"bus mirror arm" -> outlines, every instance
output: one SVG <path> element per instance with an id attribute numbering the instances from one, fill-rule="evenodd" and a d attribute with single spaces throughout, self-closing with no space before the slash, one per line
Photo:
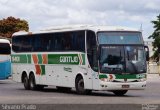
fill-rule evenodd
<path id="1" fill-rule="evenodd" d="M 149 50 L 148 46 L 144 46 L 146 58 L 146 61 L 149 61 Z"/>

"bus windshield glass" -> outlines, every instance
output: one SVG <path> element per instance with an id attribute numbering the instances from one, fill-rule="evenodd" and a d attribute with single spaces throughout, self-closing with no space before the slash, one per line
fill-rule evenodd
<path id="1" fill-rule="evenodd" d="M 98 38 L 99 44 L 141 44 L 143 43 L 141 37 L 141 33 L 139 32 L 99 32 L 98 34 Z"/>
<path id="2" fill-rule="evenodd" d="M 100 69 L 102 73 L 120 73 L 124 72 L 125 62 L 125 58 L 124 60 L 125 56 L 124 54 L 123 47 L 121 46 L 103 46 L 101 47 L 101 51 L 100 55 L 101 53 L 100 62 L 100 68 L 102 69 Z"/>
<path id="3" fill-rule="evenodd" d="M 10 44 L 6 43 L 0 43 L 0 54 L 10 54 Z"/>
<path id="4" fill-rule="evenodd" d="M 141 37 L 141 33 L 135 32 L 99 32 L 98 35 L 100 54 L 100 70 L 102 73 L 117 74 L 127 73 L 136 74 L 147 72 L 146 71 L 145 56 L 143 42 Z"/>
<path id="5" fill-rule="evenodd" d="M 144 50 L 143 46 L 112 46 L 104 45 L 102 46 L 101 47 L 101 51 L 100 56 L 101 54 L 100 61 L 100 65 L 102 74 L 103 73 L 110 73 L 114 74 L 129 73 L 141 73 L 145 72 L 145 64 L 143 63 L 145 60 L 144 54 Z"/>

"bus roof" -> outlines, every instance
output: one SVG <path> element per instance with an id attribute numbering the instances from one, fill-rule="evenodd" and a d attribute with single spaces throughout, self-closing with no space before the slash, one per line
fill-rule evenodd
<path id="1" fill-rule="evenodd" d="M 6 39 L 0 39 L 0 43 L 10 43 L 10 41 Z"/>
<path id="2" fill-rule="evenodd" d="M 89 25 L 66 25 L 64 26 L 55 26 L 44 29 L 39 31 L 33 32 L 20 31 L 13 34 L 13 36 L 21 35 L 34 34 L 50 33 L 57 32 L 65 32 L 70 31 L 85 30 L 91 30 L 96 32 L 103 31 L 123 31 L 136 32 L 140 32 L 140 30 L 132 28 L 127 27 L 115 26 L 105 26 Z"/>

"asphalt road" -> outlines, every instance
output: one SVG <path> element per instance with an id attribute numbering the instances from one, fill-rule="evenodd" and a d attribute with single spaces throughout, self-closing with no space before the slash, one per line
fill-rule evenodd
<path id="1" fill-rule="evenodd" d="M 1 80 L 0 83 L 0 104 L 160 104 L 160 76 L 156 74 L 148 75 L 148 79 L 147 88 L 144 90 L 136 90 L 128 91 L 128 93 L 124 96 L 119 97 L 110 92 L 94 92 L 90 95 L 78 95 L 74 90 L 68 93 L 58 92 L 54 87 L 50 87 L 46 88 L 42 91 L 37 91 L 25 90 L 22 84 L 20 83 L 13 82 L 11 79 L 7 80 Z"/>

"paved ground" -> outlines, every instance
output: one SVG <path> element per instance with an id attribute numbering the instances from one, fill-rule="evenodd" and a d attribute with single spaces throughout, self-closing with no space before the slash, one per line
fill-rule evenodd
<path id="1" fill-rule="evenodd" d="M 23 84 L 14 82 L 11 80 L 4 80 L 0 81 L 0 104 L 160 104 L 160 76 L 156 74 L 148 75 L 148 83 L 147 88 L 146 90 L 130 91 L 126 94 L 126 96 L 121 97 L 115 96 L 110 92 L 94 92 L 90 95 L 77 95 L 74 90 L 69 93 L 65 93 L 59 92 L 53 87 L 47 88 L 45 90 L 41 91 L 36 91 L 24 90 Z"/>

